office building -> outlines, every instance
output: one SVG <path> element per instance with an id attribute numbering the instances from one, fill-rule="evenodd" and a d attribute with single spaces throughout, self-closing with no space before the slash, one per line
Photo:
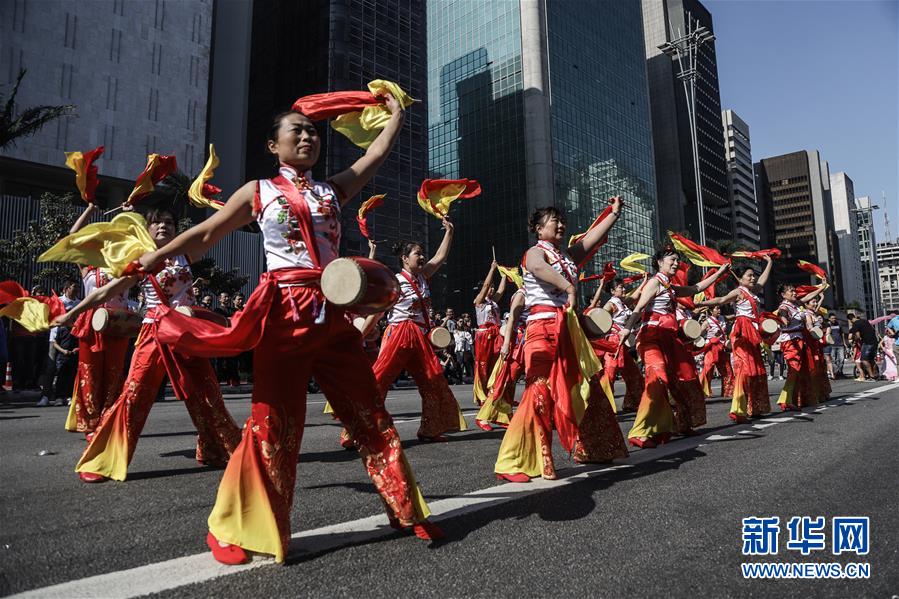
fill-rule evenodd
<path id="1" fill-rule="evenodd" d="M 607 243 L 585 270 L 594 273 L 602 263 L 636 251 L 651 252 L 656 240 L 657 212 L 641 11 L 638 3 L 593 0 L 582 2 L 449 0 L 428 3 L 428 78 L 429 165 L 432 178 L 475 178 L 482 184 L 483 196 L 453 206 L 456 235 L 451 257 L 434 284 L 444 292 L 448 306 L 469 309 L 478 284 L 489 269 L 493 248 L 502 264 L 518 264 L 533 238 L 527 231 L 528 218 L 535 208 L 552 204 L 566 211 L 568 235 L 583 231 L 605 207 L 610 196 L 621 195 L 627 208 Z M 439 234 L 434 222 L 431 237 Z"/>
<path id="2" fill-rule="evenodd" d="M 728 192 L 728 170 L 726 164 L 716 55 L 714 42 L 707 42 L 699 46 L 695 87 L 695 113 L 701 192 L 697 194 L 688 103 L 678 61 L 662 52 L 659 46 L 683 36 L 690 22 L 714 32 L 712 15 L 699 0 L 642 0 L 646 56 L 650 96 L 655 166 L 659 204 L 659 225 L 663 234 L 665 230 L 685 231 L 694 240 L 700 240 L 698 197 L 701 196 L 706 241 L 731 240 L 734 236 Z"/>
<path id="3" fill-rule="evenodd" d="M 724 128 L 727 169 L 728 195 L 733 233 L 733 240 L 736 247 L 744 249 L 759 249 L 760 240 L 758 206 L 756 201 L 749 127 L 734 111 L 728 109 L 722 112 L 722 123 Z"/>

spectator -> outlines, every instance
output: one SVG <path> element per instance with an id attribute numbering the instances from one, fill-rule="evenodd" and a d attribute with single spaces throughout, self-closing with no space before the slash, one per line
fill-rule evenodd
<path id="1" fill-rule="evenodd" d="M 860 350 L 859 360 L 861 369 L 857 381 L 876 380 L 877 376 L 874 366 L 876 356 L 878 341 L 876 333 L 874 328 L 867 319 L 861 318 L 851 312 L 848 317 L 850 325 L 849 335 L 859 344 Z"/>
<path id="2" fill-rule="evenodd" d="M 845 336 L 839 323 L 836 314 L 830 312 L 827 327 L 833 342 L 824 347 L 824 352 L 828 368 L 828 373 L 831 379 L 844 378 L 843 369 L 846 351 L 845 340 Z"/>
<path id="3" fill-rule="evenodd" d="M 779 380 L 785 380 L 784 373 L 786 366 L 782 351 L 779 343 L 774 343 L 771 347 L 771 358 L 769 361 L 769 380 L 774 380 L 775 365 L 779 365 Z"/>
<path id="4" fill-rule="evenodd" d="M 213 296 L 210 294 L 204 294 L 200 303 L 202 307 L 209 310 L 213 310 Z"/>
<path id="5" fill-rule="evenodd" d="M 456 384 L 456 371 L 454 358 L 447 350 L 443 349 L 438 351 L 437 355 L 441 365 L 443 368 L 444 375 L 451 384 Z"/>
<path id="6" fill-rule="evenodd" d="M 457 325 L 455 318 L 454 308 L 447 308 L 446 312 L 446 316 L 443 322 L 443 326 L 447 328 L 450 333 L 454 333 L 456 329 Z"/>
<path id="7" fill-rule="evenodd" d="M 73 391 L 78 362 L 78 338 L 73 335 L 68 327 L 55 327 L 55 338 L 52 344 L 55 352 L 56 383 L 54 389 L 54 406 L 60 406 L 70 404 Z"/>
<path id="8" fill-rule="evenodd" d="M 226 383 L 232 387 L 239 387 L 240 383 L 238 357 L 222 357 L 216 358 L 215 363 L 217 376 L 220 383 Z M 218 300 L 218 307 L 214 311 L 230 319 L 234 312 L 231 306 L 231 298 L 229 293 L 225 292 L 220 292 Z"/>
<path id="9" fill-rule="evenodd" d="M 460 376 L 466 379 L 473 376 L 473 366 L 474 362 L 472 353 L 473 341 L 468 322 L 463 320 L 456 329 L 454 334 L 456 363 L 458 366 Z"/>

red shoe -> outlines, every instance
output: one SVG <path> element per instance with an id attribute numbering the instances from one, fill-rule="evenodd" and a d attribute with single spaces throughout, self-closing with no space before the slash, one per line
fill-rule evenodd
<path id="1" fill-rule="evenodd" d="M 347 450 L 355 450 L 355 444 L 351 438 L 342 438 L 340 441 L 340 446 Z"/>
<path id="2" fill-rule="evenodd" d="M 94 432 L 89 432 L 85 433 L 85 438 L 88 444 L 89 443 L 90 443 L 94 435 Z"/>
<path id="3" fill-rule="evenodd" d="M 79 477 L 82 482 L 89 483 L 97 483 L 104 482 L 108 480 L 108 478 L 102 475 L 94 473 L 88 472 L 80 472 Z"/>
<path id="4" fill-rule="evenodd" d="M 734 423 L 741 424 L 750 422 L 749 418 L 730 412 L 729 417 Z"/>
<path id="5" fill-rule="evenodd" d="M 430 437 L 418 435 L 419 441 L 426 443 L 448 442 L 448 437 L 441 435 Z"/>
<path id="6" fill-rule="evenodd" d="M 206 544 L 212 552 L 214 559 L 220 563 L 227 565 L 237 565 L 249 562 L 249 557 L 243 549 L 236 545 L 229 544 L 223 547 L 212 533 L 208 532 L 206 539 Z"/>
<path id="7" fill-rule="evenodd" d="M 660 433 L 654 436 L 653 436 L 652 440 L 658 445 L 668 443 L 671 439 L 671 433 L 665 432 L 667 433 Z"/>
<path id="8" fill-rule="evenodd" d="M 655 448 L 658 446 L 651 438 L 641 439 L 637 437 L 633 437 L 628 439 L 629 444 L 636 447 L 643 449 L 648 449 Z"/>
<path id="9" fill-rule="evenodd" d="M 477 419 L 475 421 L 476 426 L 485 431 L 490 432 L 494 429 L 493 428 L 490 424 Z"/>
<path id="10" fill-rule="evenodd" d="M 425 520 L 424 522 L 418 523 L 413 525 L 412 529 L 415 536 L 423 540 L 430 541 L 438 541 L 445 538 L 445 534 L 439 526 L 429 521 Z"/>
<path id="11" fill-rule="evenodd" d="M 530 477 L 523 473 L 508 474 L 502 473 L 497 473 L 496 476 L 497 479 L 515 483 L 526 483 L 531 481 Z"/>

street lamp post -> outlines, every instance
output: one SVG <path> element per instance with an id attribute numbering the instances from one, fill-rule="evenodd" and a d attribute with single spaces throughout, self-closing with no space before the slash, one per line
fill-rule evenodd
<path id="1" fill-rule="evenodd" d="M 867 215 L 861 228 L 866 233 L 869 256 L 869 273 L 870 289 L 872 306 L 870 307 L 871 313 L 867 315 L 869 319 L 877 317 L 880 313 L 877 288 L 879 287 L 879 275 L 876 265 L 876 247 L 873 241 L 873 211 L 879 209 L 879 205 L 874 205 L 869 203 L 867 207 L 854 208 L 850 211 L 854 213 Z"/>
<path id="2" fill-rule="evenodd" d="M 681 35 L 679 30 L 671 34 L 677 38 L 658 46 L 662 52 L 677 61 L 679 70 L 677 77 L 681 80 L 684 90 L 691 136 L 699 231 L 700 243 L 705 245 L 704 202 L 703 204 L 698 149 L 698 134 L 696 116 L 696 80 L 699 76 L 697 67 L 699 51 L 703 44 L 714 41 L 715 37 L 705 26 L 698 26 L 698 21 L 692 18 L 691 14 L 687 11 L 687 30 L 685 34 Z"/>

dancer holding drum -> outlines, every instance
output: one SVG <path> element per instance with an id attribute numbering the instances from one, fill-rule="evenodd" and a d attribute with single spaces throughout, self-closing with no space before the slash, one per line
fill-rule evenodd
<path id="1" fill-rule="evenodd" d="M 510 422 L 515 398 L 517 381 L 524 367 L 524 332 L 528 315 L 524 288 L 519 288 L 512 296 L 509 312 L 503 332 L 503 340 L 498 360 L 491 375 L 492 385 L 488 385 L 488 398 L 481 407 L 476 417 L 475 424 L 483 430 L 491 431 L 493 423 L 506 429 Z"/>
<path id="2" fill-rule="evenodd" d="M 140 317 L 128 310 L 127 295 L 123 292 L 108 299 L 99 307 L 86 310 L 76 319 L 71 333 L 79 339 L 78 363 L 75 388 L 70 414 L 74 416 L 72 430 L 86 434 L 88 440 L 98 425 L 103 411 L 113 403 L 121 391 L 129 339 L 135 335 L 140 325 Z M 80 265 L 85 298 L 94 291 L 110 283 L 111 279 L 105 271 L 96 267 Z M 77 233 L 86 224 L 97 208 L 91 201 L 71 228 L 69 234 Z M 108 326 L 111 320 L 122 323 L 126 326 L 116 327 Z M 97 327 L 92 326 L 96 313 Z"/>
<path id="3" fill-rule="evenodd" d="M 337 257 L 340 240 L 340 210 L 372 178 L 389 154 L 405 120 L 402 105 L 390 94 L 383 103 L 390 115 L 386 125 L 359 160 L 324 183 L 312 180 L 310 170 L 318 160 L 321 141 L 314 122 L 295 109 L 276 116 L 268 135 L 268 151 L 279 160 L 279 174 L 272 179 L 252 181 L 241 187 L 215 215 L 176 238 L 171 249 L 145 255 L 140 262 L 148 269 L 171 253 L 186 252 L 202 254 L 231 231 L 256 220 L 260 224 L 268 269 L 241 312 L 233 317 L 230 329 L 202 321 L 193 326 L 185 317 L 168 311 L 160 323 L 161 333 L 182 351 L 200 355 L 232 355 L 254 348 L 254 385 L 251 412 L 238 447 L 226 468 L 209 521 L 207 543 L 216 560 L 230 565 L 248 561 L 247 550 L 270 554 L 283 563 L 288 547 L 297 458 L 302 440 L 307 382 L 312 375 L 332 402 L 335 413 L 350 433 L 395 528 L 410 528 L 423 540 L 443 537 L 440 529 L 426 520 L 429 513 L 417 486 L 363 350 L 359 331 L 344 317 L 344 309 L 326 302 L 319 285 L 322 269 Z"/>
<path id="4" fill-rule="evenodd" d="M 805 333 L 806 348 L 808 353 L 808 361 L 811 367 L 809 379 L 809 392 L 815 399 L 817 403 L 822 403 L 830 399 L 831 386 L 827 371 L 827 366 L 824 353 L 824 348 L 827 342 L 825 338 L 825 322 L 821 310 L 822 296 L 818 295 L 810 300 L 805 299 L 809 296 L 804 296 L 801 300 L 806 306 L 808 313 L 807 323 L 809 327 Z"/>
<path id="5" fill-rule="evenodd" d="M 774 331 L 765 320 L 760 299 L 757 293 L 762 289 L 769 279 L 773 264 L 772 256 L 766 254 L 762 258 L 767 262 L 760 276 L 751 266 L 742 267 L 735 272 L 738 278 L 739 286 L 726 295 L 700 302 L 696 305 L 712 307 L 731 304 L 735 305 L 736 319 L 731 332 L 734 378 L 732 401 L 729 417 L 736 422 L 745 422 L 747 418 L 768 414 L 771 410 L 766 374 L 766 370 L 761 351 L 762 342 Z"/>
<path id="6" fill-rule="evenodd" d="M 708 397 L 712 396 L 711 383 L 714 371 L 716 368 L 721 379 L 721 395 L 725 397 L 733 394 L 733 371 L 731 365 L 731 353 L 728 347 L 727 320 L 721 313 L 721 306 L 714 306 L 709 309 L 707 317 L 703 323 L 703 334 L 702 341 L 703 365 L 700 375 L 700 381 L 703 387 L 704 394 Z"/>
<path id="7" fill-rule="evenodd" d="M 582 370 L 572 373 L 572 365 L 587 358 L 580 353 L 592 351 L 576 324 L 571 315 L 577 313 L 577 264 L 603 243 L 623 208 L 619 197 L 610 199 L 610 207 L 579 240 L 565 250 L 561 248 L 565 232 L 564 214 L 554 207 L 539 208 L 529 219 L 530 230 L 537 235 L 537 243 L 526 252 L 523 262 L 525 272 L 523 277 L 528 314 L 524 345 L 526 387 L 519 407 L 514 415 L 500 447 L 495 467 L 496 477 L 514 482 L 527 482 L 538 475 L 548 479 L 556 479 L 552 450 L 553 427 L 558 431 L 563 446 L 572 451 L 576 462 L 607 462 L 627 455 L 627 450 L 610 402 L 597 376 L 583 381 Z M 583 395 L 573 396 L 572 385 L 581 393 L 585 386 L 589 389 L 585 410 L 578 419 L 575 415 L 576 401 L 580 407 Z"/>
<path id="8" fill-rule="evenodd" d="M 198 432 L 196 458 L 198 462 L 211 465 L 224 465 L 240 439 L 240 431 L 225 407 L 214 371 L 207 359 L 189 357 L 174 352 L 172 348 L 158 340 L 156 315 L 161 306 L 189 306 L 194 304 L 192 289 L 193 280 L 187 255 L 179 251 L 164 262 L 158 273 L 144 276 L 123 276 L 95 289 L 76 307 L 56 320 L 56 324 L 66 325 L 88 311 L 119 297 L 132 286 L 139 284 L 147 299 L 148 308 L 136 344 L 129 372 L 119 396 L 105 411 L 76 468 L 83 482 L 100 482 L 107 479 L 125 480 L 140 434 L 155 400 L 164 376 L 168 376 L 177 397 L 183 401 Z M 154 208 L 147 213 L 147 229 L 159 248 L 163 248 L 171 242 L 176 232 L 176 217 L 167 208 Z M 167 186 L 158 185 L 152 196 L 142 201 L 153 202 L 167 198 Z"/>
<path id="9" fill-rule="evenodd" d="M 612 353 L 608 352 L 604 353 L 604 374 L 610 385 L 614 384 L 616 374 L 620 373 L 625 386 L 625 394 L 622 406 L 622 411 L 629 412 L 636 411 L 639 405 L 640 398 L 643 392 L 644 382 L 643 376 L 630 351 L 626 347 Z M 618 334 L 631 316 L 633 307 L 636 303 L 642 291 L 642 284 L 638 286 L 628 295 L 623 279 L 617 278 L 612 282 L 611 297 L 606 303 L 604 309 L 612 315 L 613 326 L 605 339 L 617 347 L 621 345 L 623 341 Z M 648 276 L 647 272 L 644 282 Z"/>
<path id="10" fill-rule="evenodd" d="M 621 339 L 625 339 L 639 318 L 644 322 L 637 337 L 637 347 L 645 367 L 645 386 L 634 423 L 628 435 L 630 444 L 643 448 L 651 448 L 668 441 L 677 428 L 669 401 L 669 395 L 680 405 L 694 407 L 705 403 L 699 386 L 682 384 L 681 378 L 688 381 L 695 371 L 695 362 L 678 338 L 679 328 L 676 316 L 676 297 L 690 297 L 712 285 L 724 272 L 728 265 L 723 265 L 711 276 L 694 285 L 678 286 L 671 283 L 678 270 L 681 255 L 670 245 L 666 245 L 655 253 L 652 262 L 656 272 L 646 283 L 632 314 L 619 333 Z M 692 422 L 692 414 L 681 414 L 681 421 Z"/>
<path id="11" fill-rule="evenodd" d="M 500 321 L 500 311 L 497 302 L 503 295 L 506 285 L 506 277 L 502 276 L 498 289 L 492 285 L 492 278 L 499 264 L 494 260 L 478 294 L 474 301 L 476 320 L 478 327 L 475 334 L 475 362 L 473 392 L 475 404 L 480 406 L 487 400 L 488 394 L 487 382 L 497 360 L 503 340 L 499 329 Z"/>
<path id="12" fill-rule="evenodd" d="M 445 441 L 444 433 L 467 429 L 458 403 L 449 386 L 434 350 L 432 341 L 445 348 L 453 337 L 446 334 L 447 339 L 440 338 L 446 330 L 442 327 L 434 327 L 429 314 L 431 299 L 428 281 L 446 261 L 453 239 L 453 223 L 443 218 L 444 237 L 434 256 L 427 261 L 422 244 L 415 242 L 399 242 L 394 247 L 394 252 L 400 259 L 403 269 L 395 276 L 400 288 L 400 298 L 389 314 L 387 327 L 383 333 L 380 353 L 373 369 L 381 399 L 385 398 L 390 386 L 402 370 L 406 369 L 416 382 L 422 401 L 422 417 L 417 436 L 424 441 Z"/>
<path id="13" fill-rule="evenodd" d="M 777 293 L 782 300 L 776 312 L 782 323 L 781 335 L 777 339 L 788 367 L 788 376 L 777 402 L 782 411 L 795 410 L 817 404 L 816 398 L 812 395 L 808 375 L 811 371 L 812 365 L 810 359 L 812 355 L 806 346 L 806 339 L 809 316 L 798 301 L 796 287 L 788 283 L 783 283 L 778 286 Z M 804 297 L 803 301 L 809 302 L 823 291 L 823 285 Z"/>

